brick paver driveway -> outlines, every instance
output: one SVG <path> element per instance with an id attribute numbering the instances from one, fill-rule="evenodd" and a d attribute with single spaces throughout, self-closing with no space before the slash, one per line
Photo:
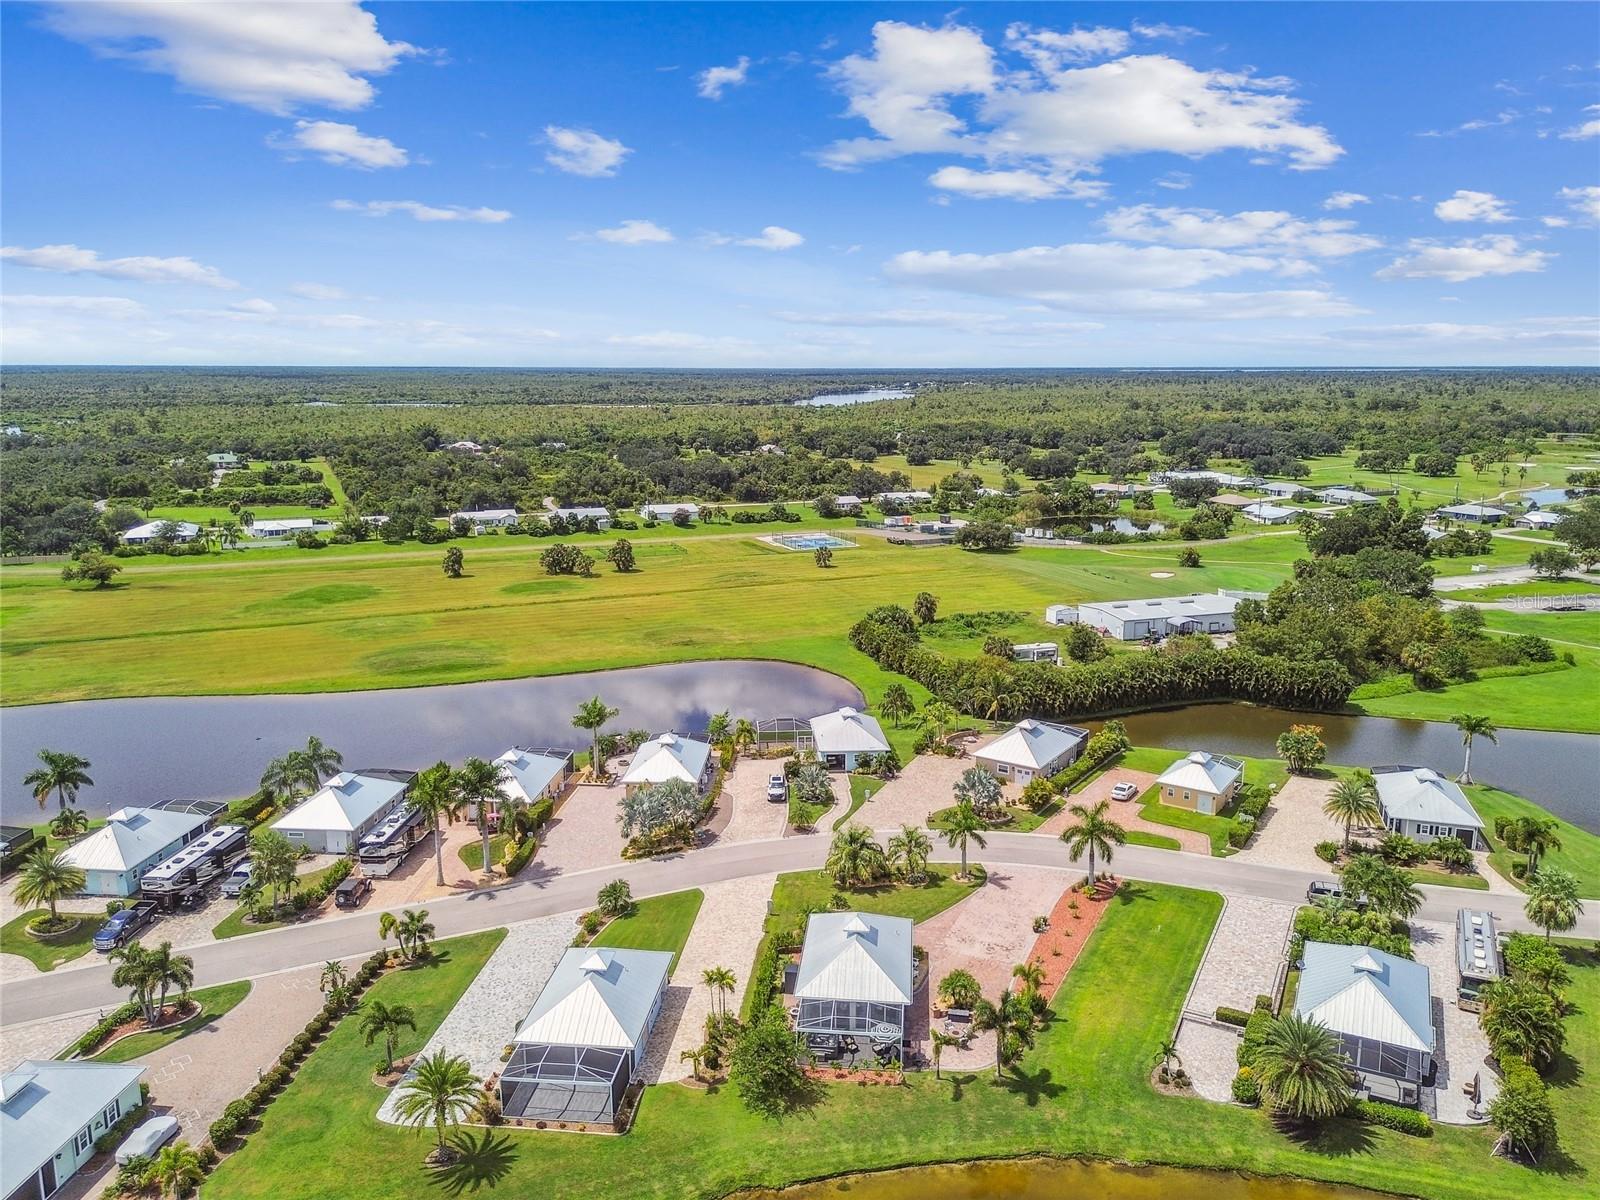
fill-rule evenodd
<path id="1" fill-rule="evenodd" d="M 580 785 L 573 788 L 556 812 L 537 855 L 538 862 L 548 871 L 574 872 L 621 861 L 624 843 L 619 824 L 619 802 L 623 794 L 620 786 Z"/>
<path id="2" fill-rule="evenodd" d="M 963 771 L 977 764 L 970 756 L 958 757 L 928 754 L 915 757 L 904 766 L 899 776 L 885 784 L 859 811 L 856 819 L 875 829 L 893 829 L 905 824 L 925 826 L 930 813 L 950 806 L 954 803 L 953 788 Z"/>
<path id="3" fill-rule="evenodd" d="M 726 777 L 720 803 L 731 806 L 731 818 L 719 836 L 720 842 L 742 842 L 782 837 L 787 820 L 787 803 L 767 800 L 767 780 L 774 774 L 782 774 L 783 759 L 740 759 Z"/>
<path id="4" fill-rule="evenodd" d="M 1478 1075 L 1484 1107 L 1499 1093 L 1499 1077 L 1485 1062 L 1491 1048 L 1480 1026 L 1478 1014 L 1461 1010 L 1455 1002 L 1457 972 L 1455 927 L 1448 923 L 1412 921 L 1410 927 L 1415 960 L 1429 968 L 1434 1022 L 1438 1042 L 1435 1051 L 1436 1075 L 1434 1097 L 1436 1118 L 1443 1122 L 1455 1124 L 1480 1123 L 1467 1115 L 1472 1104 L 1461 1088 Z"/>
<path id="5" fill-rule="evenodd" d="M 1322 809 L 1336 781 L 1292 775 L 1275 796 L 1250 844 L 1235 856 L 1241 861 L 1294 868 L 1331 874 L 1332 868 L 1316 856 L 1314 848 L 1321 841 L 1343 841 L 1344 827 L 1325 815 Z"/>
<path id="6" fill-rule="evenodd" d="M 1035 832 L 1043 836 L 1058 837 L 1063 830 L 1075 820 L 1069 810 L 1072 805 L 1082 804 L 1090 807 L 1102 800 L 1110 801 L 1108 816 L 1129 831 L 1141 831 L 1176 839 L 1184 851 L 1210 856 L 1210 839 L 1203 834 L 1150 821 L 1141 816 L 1137 799 L 1130 801 L 1111 800 L 1111 791 L 1117 784 L 1125 782 L 1134 784 L 1140 796 L 1156 781 L 1154 774 L 1119 767 L 1109 770 L 1094 780 L 1081 791 L 1067 798 L 1066 806 L 1046 820 Z"/>

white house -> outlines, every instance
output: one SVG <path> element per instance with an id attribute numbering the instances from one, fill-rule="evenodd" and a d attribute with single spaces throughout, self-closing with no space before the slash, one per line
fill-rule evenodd
<path id="1" fill-rule="evenodd" d="M 1475 503 L 1465 503 L 1438 508 L 1435 512 L 1435 517 L 1443 517 L 1455 520 L 1487 524 L 1496 524 L 1506 518 L 1508 514 L 1506 510 L 1496 507 Z"/>
<path id="2" fill-rule="evenodd" d="M 572 772 L 573 754 L 568 751 L 514 747 L 495 758 L 494 764 L 504 769 L 500 791 L 508 800 L 529 803 L 558 798 Z"/>
<path id="3" fill-rule="evenodd" d="M 198 804 L 191 811 L 181 807 L 124 807 L 112 813 L 105 825 L 65 848 L 61 856 L 85 873 L 84 894 L 127 898 L 138 894 L 142 874 L 208 830 L 222 805 Z"/>
<path id="4" fill-rule="evenodd" d="M 665 951 L 579 947 L 566 950 L 512 1040 L 513 1052 L 499 1079 L 499 1095 L 504 1116 L 511 1119 L 602 1124 L 612 1122 L 632 1079 L 642 1069 L 650 1037 L 659 1016 L 673 955 Z"/>
<path id="5" fill-rule="evenodd" d="M 1264 502 L 1257 502 L 1245 506 L 1240 510 L 1245 517 L 1255 523 L 1267 525 L 1277 525 L 1286 524 L 1294 520 L 1301 510 L 1292 509 Z"/>
<path id="6" fill-rule="evenodd" d="M 207 455 L 206 460 L 209 467 L 216 471 L 230 471 L 243 469 L 246 465 L 242 457 L 232 452 L 216 452 Z"/>
<path id="7" fill-rule="evenodd" d="M 1431 1011 L 1431 980 L 1428 966 L 1366 946 L 1306 942 L 1302 956 L 1303 966 L 1294 1006 L 1297 1015 L 1324 1026 L 1339 1036 L 1341 1048 L 1355 1071 L 1358 1090 L 1372 1098 L 1412 1105 L 1418 1103 L 1436 1043 Z"/>
<path id="8" fill-rule="evenodd" d="M 1553 529 L 1561 519 L 1561 514 L 1545 510 L 1534 510 L 1515 518 L 1512 523 L 1515 527 L 1531 529 Z"/>
<path id="9" fill-rule="evenodd" d="M 302 532 L 321 533 L 332 530 L 333 522 L 318 518 L 283 518 L 275 519 L 257 520 L 245 530 L 250 537 L 261 539 L 292 537 Z"/>
<path id="10" fill-rule="evenodd" d="M 700 512 L 700 505 L 690 502 L 643 503 L 638 510 L 642 517 L 659 521 L 672 521 L 678 513 L 685 513 L 690 520 L 698 519 Z"/>
<path id="11" fill-rule="evenodd" d="M 1312 494 L 1313 489 L 1301 484 L 1292 482 L 1271 481 L 1262 484 L 1258 490 L 1272 497 L 1283 499 L 1294 499 L 1304 495 Z"/>
<path id="12" fill-rule="evenodd" d="M 452 513 L 450 519 L 452 523 L 459 519 L 464 519 L 470 523 L 475 534 L 489 528 L 503 528 L 519 522 L 519 514 L 515 508 L 500 508 L 484 510 L 465 510 Z"/>
<path id="13" fill-rule="evenodd" d="M 1080 728 L 1027 719 L 1020 722 L 989 744 L 974 752 L 974 760 L 1001 779 L 1024 786 L 1037 777 L 1049 777 L 1064 769 L 1078 758 L 1088 738 L 1087 731 Z"/>
<path id="14" fill-rule="evenodd" d="M 913 509 L 932 500 L 931 492 L 923 490 L 910 490 L 908 491 L 890 491 L 879 493 L 874 496 L 875 502 L 881 506 L 887 504 Z"/>
<path id="15" fill-rule="evenodd" d="M 415 772 L 365 769 L 358 772 L 342 771 L 271 826 L 295 844 L 316 853 L 347 853 L 404 799 Z"/>
<path id="16" fill-rule="evenodd" d="M 21 1062 L 0 1079 L 0 1195 L 9 1200 L 43 1200 L 63 1187 L 94 1154 L 95 1141 L 105 1135 L 123 1115 L 136 1111 L 143 1102 L 140 1085 L 146 1069 L 139 1065 L 29 1059 Z"/>
<path id="17" fill-rule="evenodd" d="M 639 788 L 676 780 L 691 784 L 697 795 L 705 793 L 713 774 L 712 747 L 707 743 L 668 732 L 660 735 L 645 743 L 636 751 L 621 781 L 627 795 Z"/>
<path id="18" fill-rule="evenodd" d="M 915 989 L 913 923 L 910 919 L 862 912 L 818 912 L 809 916 L 794 988 L 797 1003 L 795 1028 L 811 1048 L 824 1049 L 851 1038 L 869 1042 L 898 1058 Z"/>
<path id="19" fill-rule="evenodd" d="M 1158 796 L 1163 803 L 1209 815 L 1217 815 L 1232 798 L 1243 776 L 1243 764 L 1239 759 L 1196 751 L 1180 759 L 1157 778 Z"/>
<path id="20" fill-rule="evenodd" d="M 854 495 L 841 495 L 834 498 L 834 504 L 836 509 L 841 512 L 854 513 L 859 513 L 864 505 L 861 497 Z"/>
<path id="21" fill-rule="evenodd" d="M 1360 490 L 1346 487 L 1329 487 L 1316 493 L 1317 497 L 1325 503 L 1342 506 L 1373 504 L 1378 503 L 1377 498 Z"/>
<path id="22" fill-rule="evenodd" d="M 1457 837 L 1473 850 L 1489 849 L 1483 831 L 1483 822 L 1458 784 L 1444 778 L 1429 768 L 1406 766 L 1387 766 L 1372 769 L 1380 812 L 1386 829 L 1404 834 L 1422 843 L 1429 843 L 1440 837 Z"/>
<path id="23" fill-rule="evenodd" d="M 1192 479 L 1204 479 L 1209 480 L 1223 487 L 1251 487 L 1256 481 L 1251 477 L 1214 470 L 1201 469 L 1199 470 L 1174 470 L 1156 473 L 1151 476 L 1152 480 L 1169 484 L 1175 480 Z"/>
<path id="24" fill-rule="evenodd" d="M 1223 633 L 1235 630 L 1234 611 L 1239 601 L 1246 598 L 1265 599 L 1264 594 L 1220 589 L 1216 594 L 1199 593 L 1185 596 L 1081 603 L 1076 608 L 1076 622 L 1098 629 L 1119 640 L 1134 641 L 1153 636 L 1162 637 L 1178 633 Z"/>
<path id="25" fill-rule="evenodd" d="M 1073 605 L 1057 604 L 1046 607 L 1044 614 L 1045 623 L 1054 626 L 1061 626 L 1077 623 L 1077 607 Z"/>
<path id="26" fill-rule="evenodd" d="M 126 530 L 122 535 L 123 543 L 130 545 L 142 545 L 156 540 L 165 531 L 173 542 L 185 543 L 193 540 L 200 533 L 200 527 L 192 522 L 159 520 L 144 523 Z"/>
<path id="27" fill-rule="evenodd" d="M 602 531 L 610 528 L 612 521 L 609 511 L 601 506 L 572 506 L 556 508 L 549 513 L 550 517 L 558 517 L 569 524 L 580 523 L 592 519 Z"/>
<path id="28" fill-rule="evenodd" d="M 809 724 L 815 751 L 827 769 L 853 771 L 863 756 L 881 754 L 891 749 L 876 718 L 847 706 L 834 711 L 811 718 Z"/>
<path id="29" fill-rule="evenodd" d="M 444 446 L 446 450 L 471 454 L 481 454 L 484 448 L 476 442 L 468 440 L 459 440 Z"/>

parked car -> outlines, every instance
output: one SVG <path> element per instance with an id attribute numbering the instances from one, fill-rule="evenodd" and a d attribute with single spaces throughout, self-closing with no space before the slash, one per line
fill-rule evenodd
<path id="1" fill-rule="evenodd" d="M 336 889 L 334 897 L 336 906 L 340 908 L 357 908 L 372 890 L 372 880 L 364 877 L 350 877 L 341 882 Z"/>
<path id="2" fill-rule="evenodd" d="M 170 1115 L 154 1116 L 138 1125 L 115 1151 L 115 1162 L 120 1166 L 136 1158 L 153 1158 L 161 1147 L 176 1136 L 179 1131 L 179 1122 Z"/>
<path id="3" fill-rule="evenodd" d="M 253 870 L 250 858 L 246 858 L 237 863 L 233 870 L 224 880 L 221 886 L 222 895 L 231 898 L 238 898 L 251 881 Z"/>
<path id="4" fill-rule="evenodd" d="M 1338 898 L 1343 896 L 1343 888 L 1338 882 L 1322 880 L 1315 880 L 1308 886 L 1306 894 L 1308 902 L 1315 903 L 1319 900 L 1326 898 Z"/>
<path id="5" fill-rule="evenodd" d="M 767 788 L 768 801 L 781 802 L 787 800 L 787 784 L 783 774 L 774 774 L 769 777 Z"/>
<path id="6" fill-rule="evenodd" d="M 141 900 L 118 911 L 95 933 L 93 941 L 96 951 L 108 952 L 131 940 L 138 931 L 155 919 L 158 913 L 158 902 L 153 900 Z"/>
<path id="7" fill-rule="evenodd" d="M 1113 786 L 1110 792 L 1112 799 L 1119 801 L 1129 801 L 1135 799 L 1139 794 L 1139 789 L 1136 784 L 1129 782 L 1121 782 Z"/>

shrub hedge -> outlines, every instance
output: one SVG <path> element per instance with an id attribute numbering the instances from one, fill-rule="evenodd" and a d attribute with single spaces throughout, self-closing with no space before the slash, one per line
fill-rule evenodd
<path id="1" fill-rule="evenodd" d="M 1252 1014 L 1231 1007 L 1221 1006 L 1215 1010 L 1215 1019 L 1220 1022 L 1239 1027 L 1246 1027 Z"/>
<path id="2" fill-rule="evenodd" d="M 1349 1111 L 1351 1115 L 1363 1121 L 1382 1126 L 1411 1136 L 1430 1137 L 1433 1131 L 1430 1119 L 1422 1112 L 1381 1102 L 1358 1099 L 1353 1102 Z"/>

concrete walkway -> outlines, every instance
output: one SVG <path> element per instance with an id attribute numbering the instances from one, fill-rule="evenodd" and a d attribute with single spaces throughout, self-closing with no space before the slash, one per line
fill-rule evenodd
<path id="1" fill-rule="evenodd" d="M 1429 968 L 1433 1014 L 1437 1043 L 1434 1055 L 1436 1070 L 1433 1098 L 1435 1119 L 1449 1124 L 1480 1124 L 1483 1119 L 1470 1117 L 1471 1101 L 1461 1089 L 1477 1075 L 1480 1083 L 1483 1108 L 1499 1093 L 1500 1078 L 1486 1062 L 1491 1047 L 1481 1028 L 1478 1014 L 1460 1009 L 1455 1002 L 1455 982 L 1457 978 L 1456 935 L 1454 923 L 1414 921 L 1409 925 L 1415 960 Z"/>

